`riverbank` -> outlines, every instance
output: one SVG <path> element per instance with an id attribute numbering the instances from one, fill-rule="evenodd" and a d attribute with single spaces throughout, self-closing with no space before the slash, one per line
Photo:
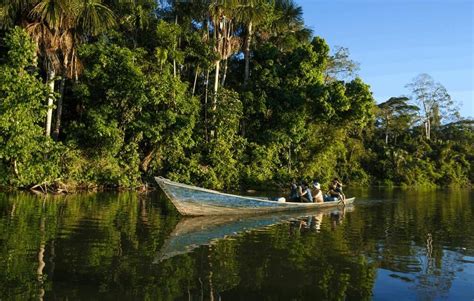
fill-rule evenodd
<path id="1" fill-rule="evenodd" d="M 139 185 L 132 187 L 123 187 L 116 185 L 101 185 L 93 183 L 83 183 L 79 184 L 76 182 L 62 182 L 59 181 L 51 183 L 45 183 L 34 185 L 31 187 L 26 187 L 0 186 L 0 192 L 27 191 L 37 194 L 72 194 L 86 192 L 125 192 L 134 191 L 144 193 L 154 191 L 160 188 L 155 181 L 145 182 Z M 352 183 L 344 186 L 349 189 L 373 189 L 392 190 L 396 189 L 405 190 L 426 191 L 442 189 L 472 189 L 474 186 L 472 183 L 465 185 L 451 185 L 444 187 L 435 184 L 411 185 L 406 184 L 398 185 L 360 185 Z M 288 189 L 289 184 L 285 183 L 276 184 L 272 183 L 267 185 L 262 185 L 233 187 L 229 189 L 217 189 L 221 191 L 246 195 L 264 194 L 268 191 L 268 195 L 276 196 L 275 192 L 279 192 L 286 193 Z M 217 190 L 214 187 L 203 187 L 205 188 Z M 199 185 L 195 183 L 189 182 L 185 184 Z M 327 184 L 321 183 L 323 187 L 327 187 Z"/>

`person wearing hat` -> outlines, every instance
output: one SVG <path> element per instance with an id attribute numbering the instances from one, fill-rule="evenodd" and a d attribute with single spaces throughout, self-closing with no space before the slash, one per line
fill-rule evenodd
<path id="1" fill-rule="evenodd" d="M 313 202 L 317 203 L 321 203 L 324 202 L 323 194 L 321 188 L 320 184 L 319 183 L 315 181 L 313 184 Z"/>

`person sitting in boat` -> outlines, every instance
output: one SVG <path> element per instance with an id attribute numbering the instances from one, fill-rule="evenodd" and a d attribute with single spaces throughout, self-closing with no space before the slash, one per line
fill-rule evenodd
<path id="1" fill-rule="evenodd" d="M 313 195 L 313 202 L 317 203 L 321 203 L 324 202 L 324 199 L 322 191 L 320 185 L 320 183 L 316 182 L 314 182 L 313 185 L 313 190 L 314 188 Z"/>
<path id="2" fill-rule="evenodd" d="M 334 178 L 333 180 L 333 184 L 335 185 L 335 188 L 336 186 L 335 191 L 343 198 L 341 199 L 345 199 L 346 198 L 342 190 L 343 185 L 342 184 L 339 180 L 338 178 Z"/>
<path id="3" fill-rule="evenodd" d="M 311 193 L 311 189 L 309 187 L 307 183 L 303 183 L 300 187 L 301 187 L 300 201 L 306 203 L 311 203 L 313 202 L 313 198 Z"/>
<path id="4" fill-rule="evenodd" d="M 331 182 L 331 184 L 329 186 L 328 194 L 325 196 L 324 201 L 326 202 L 342 200 L 342 197 L 339 192 L 336 191 L 337 188 L 334 182 Z"/>
<path id="5" fill-rule="evenodd" d="M 292 183 L 290 187 L 290 192 L 289 201 L 291 202 L 295 202 L 299 201 L 298 188 L 298 186 L 294 183 Z"/>

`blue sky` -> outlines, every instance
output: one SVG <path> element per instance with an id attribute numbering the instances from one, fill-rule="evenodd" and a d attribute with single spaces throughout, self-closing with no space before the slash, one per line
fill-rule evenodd
<path id="1" fill-rule="evenodd" d="M 323 37 L 331 47 L 340 46 L 349 48 L 353 60 L 360 63 L 359 76 L 370 86 L 378 103 L 393 96 L 408 95 L 409 91 L 404 86 L 420 73 L 426 73 L 445 86 L 453 99 L 461 104 L 460 111 L 463 117 L 474 117 L 474 0 L 294 0 L 303 7 L 305 24 L 312 29 L 315 35 Z"/>

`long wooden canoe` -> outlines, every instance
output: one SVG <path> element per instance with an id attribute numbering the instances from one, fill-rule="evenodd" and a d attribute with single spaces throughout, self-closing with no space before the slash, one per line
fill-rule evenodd
<path id="1" fill-rule="evenodd" d="M 343 201 L 338 201 L 319 203 L 307 203 L 281 202 L 255 197 L 241 196 L 229 194 L 175 182 L 161 177 L 154 177 L 161 188 L 177 209 L 181 215 L 188 216 L 202 216 L 215 215 L 254 214 L 287 211 L 302 211 L 341 206 L 353 203 L 355 198 L 350 198 Z"/>
<path id="2" fill-rule="evenodd" d="M 228 215 L 193 217 L 182 217 L 163 244 L 155 258 L 154 263 L 158 263 L 174 256 L 187 253 L 202 245 L 209 245 L 221 239 L 238 235 L 244 232 L 261 229 L 278 224 L 288 222 L 298 222 L 302 220 L 306 221 L 310 219 L 314 224 L 316 232 L 322 223 L 323 216 L 343 216 L 347 212 L 352 212 L 355 208 L 350 205 L 342 208 L 335 207 L 331 208 L 316 209 L 304 213 L 298 212 L 280 212 L 265 214 L 237 216 L 239 215 Z"/>

